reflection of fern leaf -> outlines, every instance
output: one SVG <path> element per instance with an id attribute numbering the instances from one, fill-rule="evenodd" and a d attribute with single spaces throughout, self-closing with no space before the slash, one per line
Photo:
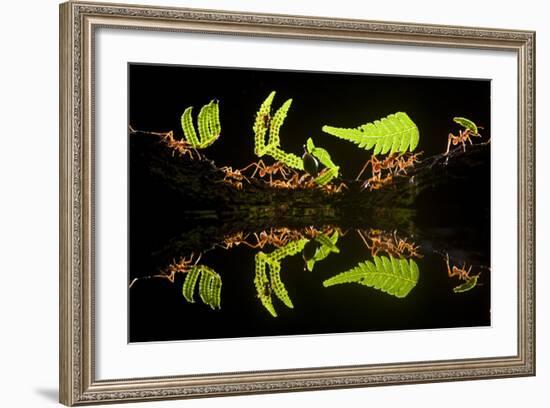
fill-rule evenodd
<path id="1" fill-rule="evenodd" d="M 289 308 L 294 308 L 285 286 L 282 281 L 280 275 L 281 267 L 279 262 L 270 261 L 268 262 L 269 268 L 269 272 L 271 284 L 271 287 L 276 296 Z"/>
<path id="2" fill-rule="evenodd" d="M 286 257 L 294 255 L 302 251 L 305 245 L 309 241 L 306 239 L 298 239 L 300 240 L 293 241 L 277 249 L 268 255 L 270 259 L 275 261 L 279 261 Z"/>
<path id="3" fill-rule="evenodd" d="M 317 248 L 313 257 L 307 261 L 306 266 L 309 271 L 313 270 L 315 263 L 324 260 L 332 252 L 339 253 L 339 248 L 335 245 L 338 241 L 339 237 L 338 231 L 334 231 L 331 237 L 327 237 L 324 233 L 316 238 L 316 241 L 322 245 L 318 248 Z"/>
<path id="4" fill-rule="evenodd" d="M 401 298 L 405 298 L 416 285 L 419 277 L 419 270 L 415 260 L 397 259 L 392 257 L 378 256 L 374 256 L 374 262 L 368 261 L 360 263 L 355 267 L 350 270 L 337 275 L 324 281 L 323 284 L 326 287 L 344 283 L 357 283 L 380 290 L 391 295 Z"/>
<path id="5" fill-rule="evenodd" d="M 373 154 L 381 154 L 413 151 L 417 147 L 419 140 L 419 132 L 417 127 L 405 112 L 397 112 L 379 120 L 359 126 L 358 128 L 340 128 L 329 126 L 323 126 L 322 130 L 327 133 L 337 137 L 354 143 L 367 150 L 374 149 Z"/>
<path id="6" fill-rule="evenodd" d="M 326 234 L 321 234 L 314 239 L 318 242 L 325 248 L 330 252 L 332 252 L 339 253 L 340 251 L 338 247 L 335 244 L 332 237 L 330 238 L 325 235 Z M 338 234 L 336 231 L 333 235 L 333 237 L 336 237 L 336 242 L 338 238 Z"/>
<path id="7" fill-rule="evenodd" d="M 461 293 L 466 292 L 472 289 L 477 286 L 478 280 L 478 276 L 472 276 L 465 282 L 453 288 L 453 292 L 456 293 Z"/>
<path id="8" fill-rule="evenodd" d="M 268 254 L 260 251 L 255 255 L 255 276 L 254 281 L 257 293 L 264 307 L 269 311 L 272 316 L 277 317 L 272 301 L 272 292 L 288 307 L 293 309 L 293 304 L 283 283 L 280 276 L 281 268 L 281 260 L 286 257 L 294 255 L 302 251 L 305 245 L 309 241 L 306 239 L 299 239 L 301 240 L 292 241 Z M 269 267 L 269 278 L 266 271 L 266 266 Z"/>
<path id="9" fill-rule="evenodd" d="M 183 286 L 182 290 L 184 298 L 190 303 L 194 303 L 193 295 L 196 283 L 198 278 L 200 274 L 200 268 L 194 265 L 187 273 Z"/>
<path id="10" fill-rule="evenodd" d="M 199 279 L 199 294 L 202 302 L 214 309 L 220 308 L 221 302 L 221 288 L 222 284 L 221 277 L 212 269 L 204 265 L 195 265 L 188 272 L 184 282 L 182 291 L 185 299 L 190 303 L 194 303 L 194 292 L 197 281 Z"/>
<path id="11" fill-rule="evenodd" d="M 210 274 L 202 272 L 199 283 L 199 294 L 203 303 L 208 304 L 210 304 L 211 294 L 211 283 L 212 277 Z"/>
<path id="12" fill-rule="evenodd" d="M 214 309 L 218 308 L 218 310 L 221 306 L 221 285 L 222 287 L 221 278 L 218 276 L 213 276 L 211 280 L 210 295 L 210 300 L 209 305 Z"/>
<path id="13" fill-rule="evenodd" d="M 277 314 L 273 305 L 271 297 L 271 287 L 266 271 L 266 255 L 262 252 L 258 252 L 255 257 L 255 275 L 254 282 L 257 294 L 258 297 L 263 305 L 269 312 L 273 317 L 277 317 Z"/>

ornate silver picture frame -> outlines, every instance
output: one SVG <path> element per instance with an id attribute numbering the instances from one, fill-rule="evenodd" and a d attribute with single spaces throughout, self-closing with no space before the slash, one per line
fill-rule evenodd
<path id="1" fill-rule="evenodd" d="M 530 31 L 428 25 L 281 15 L 254 14 L 237 12 L 76 2 L 71 1 L 60 5 L 60 402 L 69 406 L 96 403 L 123 402 L 292 391 L 298 391 L 459 380 L 467 380 L 535 375 L 535 33 Z M 376 364 L 361 364 L 334 366 L 252 371 L 230 370 L 218 373 L 144 377 L 101 379 L 96 376 L 96 306 L 95 193 L 97 189 L 95 171 L 95 61 L 96 31 L 101 28 L 155 32 L 196 33 L 250 37 L 333 41 L 337 43 L 368 43 L 392 46 L 423 46 L 513 52 L 517 57 L 517 176 L 509 178 L 517 181 L 517 265 L 509 265 L 517 276 L 517 352 L 511 355 L 497 355 L 488 357 Z"/>

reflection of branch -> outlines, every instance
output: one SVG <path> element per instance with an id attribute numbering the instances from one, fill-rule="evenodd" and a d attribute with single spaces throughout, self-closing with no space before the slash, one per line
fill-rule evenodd
<path id="1" fill-rule="evenodd" d="M 229 249 L 235 246 L 244 245 L 253 248 L 263 248 L 267 245 L 272 245 L 278 248 L 288 244 L 293 241 L 304 239 L 310 239 L 318 237 L 322 235 L 327 235 L 338 229 L 331 226 L 326 226 L 320 229 L 311 226 L 300 229 L 283 227 L 277 228 L 271 228 L 268 230 L 264 230 L 259 233 L 247 233 L 240 231 L 224 237 L 223 242 L 217 245 L 225 249 Z"/>
<path id="2" fill-rule="evenodd" d="M 422 258 L 422 255 L 418 253 L 420 247 L 413 242 L 409 242 L 406 238 L 402 238 L 397 235 L 397 231 L 394 231 L 393 233 L 376 229 L 370 229 L 365 231 L 359 230 L 356 230 L 366 247 L 370 250 L 373 257 L 377 255 L 379 251 L 385 253 L 390 256 L 398 258 Z"/>
<path id="3" fill-rule="evenodd" d="M 179 261 L 174 261 L 164 269 L 160 270 L 158 274 L 151 275 L 138 278 L 134 278 L 129 285 L 129 289 L 139 280 L 144 279 L 159 278 L 163 278 L 168 280 L 173 284 L 175 280 L 175 275 L 178 273 L 188 273 L 192 266 L 197 265 L 203 255 L 200 252 L 198 256 L 193 262 L 194 254 L 192 252 L 189 258 L 183 257 L 180 258 Z"/>

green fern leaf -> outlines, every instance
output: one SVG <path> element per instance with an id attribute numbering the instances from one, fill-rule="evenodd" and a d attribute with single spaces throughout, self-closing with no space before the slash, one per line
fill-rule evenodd
<path id="1" fill-rule="evenodd" d="M 337 177 L 339 171 L 339 167 L 337 165 L 336 168 L 330 168 L 314 179 L 315 183 L 321 186 L 328 184 L 328 183 L 336 177 Z"/>
<path id="2" fill-rule="evenodd" d="M 315 263 L 319 262 L 323 260 L 327 257 L 333 252 L 338 254 L 340 251 L 336 245 L 337 241 L 338 243 L 339 235 L 338 231 L 335 231 L 330 238 L 323 234 L 317 237 L 316 236 L 316 241 L 322 245 L 316 249 L 314 256 L 306 262 L 306 266 L 308 271 L 312 271 L 314 267 Z M 320 237 L 324 237 L 320 239 Z"/>
<path id="3" fill-rule="evenodd" d="M 380 256 L 375 256 L 373 260 L 360 263 L 355 267 L 347 271 L 337 275 L 324 281 L 323 284 L 326 287 L 344 283 L 358 283 L 384 292 L 399 298 L 403 298 L 407 296 L 412 289 L 416 286 L 419 276 L 419 270 L 415 260 L 398 259 L 391 257 Z"/>
<path id="4" fill-rule="evenodd" d="M 294 308 L 285 286 L 281 280 L 280 274 L 281 268 L 280 263 L 272 260 L 268 260 L 269 272 L 271 287 L 276 296 L 289 308 Z"/>
<path id="5" fill-rule="evenodd" d="M 198 128 L 200 139 L 200 145 L 203 145 L 209 138 L 209 117 L 210 103 L 202 107 L 199 113 L 198 118 Z"/>
<path id="6" fill-rule="evenodd" d="M 181 117 L 181 123 L 184 134 L 184 136 L 188 143 L 192 146 L 199 146 L 199 140 L 198 140 L 192 120 L 192 111 L 193 107 L 187 107 Z"/>
<path id="7" fill-rule="evenodd" d="M 202 302 L 208 305 L 210 304 L 211 294 L 210 295 L 211 290 L 210 285 L 211 284 L 212 276 L 209 274 L 202 271 L 201 276 L 199 282 L 199 294 L 201 298 Z"/>
<path id="8" fill-rule="evenodd" d="M 262 304 L 274 318 L 278 316 L 273 305 L 271 295 L 271 285 L 266 272 L 266 254 L 261 251 L 255 255 L 255 275 L 254 282 L 258 298 L 259 298 Z"/>
<path id="9" fill-rule="evenodd" d="M 220 309 L 221 307 L 221 292 L 222 284 L 221 277 L 220 277 L 216 274 L 217 275 L 212 278 L 211 289 L 210 306 L 214 309 Z"/>
<path id="10" fill-rule="evenodd" d="M 453 121 L 457 123 L 463 127 L 471 131 L 473 135 L 478 135 L 478 128 L 476 124 L 472 121 L 466 118 L 462 117 L 456 117 L 452 119 L 454 120 Z"/>
<path id="11" fill-rule="evenodd" d="M 200 274 L 200 267 L 194 266 L 187 272 L 185 280 L 182 288 L 182 292 L 185 299 L 190 303 L 194 303 L 193 295 L 196 283 L 198 278 Z"/>
<path id="12" fill-rule="evenodd" d="M 306 147 L 307 151 L 319 160 L 323 165 L 329 169 L 329 170 L 316 178 L 315 177 L 315 182 L 319 185 L 323 185 L 327 184 L 334 178 L 338 177 L 339 171 L 339 166 L 336 166 L 332 160 L 330 155 L 327 150 L 315 146 L 312 139 L 309 137 L 306 143 Z"/>
<path id="13" fill-rule="evenodd" d="M 197 137 L 197 133 L 193 124 L 192 117 L 192 107 L 187 107 L 181 117 L 181 123 L 185 138 L 191 147 L 198 149 L 203 149 L 208 147 L 217 140 L 221 132 L 221 126 L 219 116 L 219 105 L 217 100 L 213 100 L 208 104 L 203 106 L 200 111 L 197 120 L 199 137 Z"/>
<path id="14" fill-rule="evenodd" d="M 300 239 L 298 240 L 289 242 L 289 243 L 275 250 L 267 256 L 271 259 L 275 261 L 280 261 L 285 258 L 300 253 L 303 249 L 305 245 L 308 241 L 307 239 Z"/>
<path id="15" fill-rule="evenodd" d="M 465 282 L 464 283 L 453 288 L 453 292 L 456 293 L 461 293 L 466 292 L 472 289 L 477 286 L 478 280 L 478 276 L 472 276 Z"/>
<path id="16" fill-rule="evenodd" d="M 261 105 L 256 115 L 256 118 L 253 126 L 255 143 L 254 152 L 260 158 L 266 154 L 294 169 L 303 170 L 302 159 L 292 153 L 288 153 L 281 149 L 280 144 L 280 129 L 286 117 L 292 103 L 292 99 L 288 99 L 276 112 L 272 118 L 271 113 L 271 107 L 276 91 L 272 91 Z M 266 135 L 269 129 L 268 143 L 266 145 Z"/>
<path id="17" fill-rule="evenodd" d="M 331 238 L 327 237 L 325 234 L 321 234 L 314 239 L 318 242 L 325 248 L 330 252 L 339 253 L 340 251 Z M 333 233 L 337 236 L 337 232 Z"/>
<path id="18" fill-rule="evenodd" d="M 337 137 L 354 143 L 366 150 L 374 149 L 373 154 L 402 153 L 415 150 L 419 141 L 419 132 L 417 127 L 405 112 L 397 112 L 379 120 L 359 126 L 358 128 L 341 128 L 330 126 L 323 126 L 322 130 L 327 133 Z"/>
<path id="19" fill-rule="evenodd" d="M 221 277 L 212 269 L 204 265 L 195 265 L 188 271 L 182 290 L 184 297 L 189 303 L 194 303 L 194 290 L 198 279 L 199 281 L 199 292 L 202 302 L 214 309 L 218 308 L 219 310 L 221 303 L 221 290 L 222 284 Z"/>
<path id="20" fill-rule="evenodd" d="M 305 245 L 309 241 L 306 239 L 300 239 L 289 243 L 275 250 L 269 254 L 259 251 L 255 257 L 255 275 L 254 282 L 258 298 L 266 309 L 274 317 L 278 317 L 273 305 L 272 298 L 272 292 L 289 308 L 294 308 L 285 286 L 280 277 L 281 267 L 281 260 L 289 256 L 293 256 L 302 251 Z M 266 265 L 269 269 L 269 278 L 266 271 Z"/>
<path id="21" fill-rule="evenodd" d="M 275 91 L 272 91 L 264 101 L 261 105 L 256 115 L 255 121 L 253 126 L 253 130 L 255 135 L 255 154 L 261 158 L 265 153 L 265 136 L 269 127 L 269 124 L 271 112 L 271 105 L 273 101 L 275 95 Z"/>
<path id="22" fill-rule="evenodd" d="M 292 168 L 299 170 L 303 170 L 303 162 L 301 158 L 292 153 L 288 153 L 284 151 L 277 147 L 270 147 L 266 149 L 266 154 L 268 154 L 276 160 L 281 162 Z"/>
<path id="23" fill-rule="evenodd" d="M 221 124 L 219 114 L 219 103 L 216 99 L 210 103 L 211 106 L 209 112 L 209 122 L 210 140 L 216 140 L 221 133 Z"/>
<path id="24" fill-rule="evenodd" d="M 292 99 L 288 99 L 276 112 L 271 120 L 270 125 L 268 142 L 268 146 L 279 147 L 280 145 L 280 138 L 279 134 L 281 126 L 286 118 L 288 111 L 292 103 Z"/>

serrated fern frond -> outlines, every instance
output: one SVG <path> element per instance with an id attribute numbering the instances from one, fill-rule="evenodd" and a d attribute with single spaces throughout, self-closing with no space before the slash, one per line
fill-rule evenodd
<path id="1" fill-rule="evenodd" d="M 192 115 L 192 111 L 193 107 L 187 107 L 181 117 L 181 124 L 185 139 L 193 149 L 203 149 L 213 144 L 219 137 L 221 133 L 221 126 L 219 116 L 219 102 L 214 99 L 208 104 L 203 106 L 199 113 L 197 121 L 199 137 L 197 137 L 197 133 L 193 124 Z"/>
<path id="2" fill-rule="evenodd" d="M 253 127 L 255 144 L 254 151 L 258 157 L 268 155 L 292 168 L 299 170 L 303 170 L 302 160 L 297 156 L 291 153 L 288 153 L 281 149 L 280 144 L 280 129 L 285 120 L 290 107 L 292 103 L 292 99 L 287 99 L 272 117 L 271 112 L 271 107 L 276 91 L 272 91 L 264 101 L 257 112 Z M 269 130 L 268 140 L 266 144 L 266 135 Z"/>
<path id="3" fill-rule="evenodd" d="M 221 288 L 222 284 L 221 277 L 212 269 L 204 265 L 195 265 L 188 271 L 183 285 L 182 292 L 185 299 L 190 303 L 194 303 L 194 291 L 198 280 L 199 282 L 199 295 L 203 303 L 210 306 L 213 309 L 219 309 L 221 306 Z"/>
<path id="4" fill-rule="evenodd" d="M 408 150 L 412 152 L 416 149 L 419 141 L 419 133 L 418 128 L 405 112 L 398 112 L 371 123 L 367 123 L 356 128 L 341 128 L 330 126 L 323 126 L 322 130 L 327 133 L 337 137 L 354 143 L 366 150 L 374 149 L 373 154 L 400 153 L 404 153 Z"/>
<path id="5" fill-rule="evenodd" d="M 374 256 L 374 262 L 368 260 L 357 265 L 357 266 L 324 281 L 323 285 L 327 287 L 345 283 L 358 283 L 384 292 L 399 298 L 403 298 L 407 296 L 412 289 L 416 286 L 419 276 L 419 271 L 418 266 L 414 260 L 398 259 L 392 257 L 380 256 Z"/>

